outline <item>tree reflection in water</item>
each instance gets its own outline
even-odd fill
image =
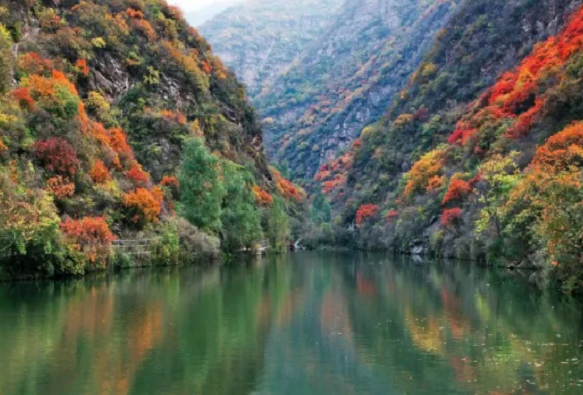
[[[224,267],[138,270],[113,275],[62,282],[0,284],[0,395],[31,394],[337,394],[580,394],[583,389],[581,306],[577,301],[561,300],[550,292],[539,291],[525,280],[502,272],[461,263],[413,262],[408,258],[353,254],[303,253],[253,262],[235,262]]]

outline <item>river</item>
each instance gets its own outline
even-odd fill
[[[194,394],[207,395],[243,395],[450,394],[583,394],[583,308],[579,302],[538,290],[527,282],[527,275],[477,267],[464,263],[414,262],[411,258],[370,255],[305,252],[205,269],[193,267],[139,270],[59,282],[15,283],[0,284],[0,395]]]

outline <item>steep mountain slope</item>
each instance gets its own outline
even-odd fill
[[[284,74],[277,79],[266,92],[254,100],[264,121],[269,155],[296,178],[311,178],[321,164],[332,158],[356,138],[364,126],[378,119],[386,110],[395,94],[403,88],[416,68],[438,32],[447,22],[460,1],[420,0],[347,0],[333,18],[333,22],[319,40]]]
[[[324,191],[343,209],[344,221],[357,220],[360,246],[372,248],[383,246],[396,249],[494,261],[499,259],[522,266],[548,265],[568,289],[581,288],[583,246],[580,232],[583,215],[581,211],[581,152],[583,148],[583,108],[580,97],[583,50],[583,9],[580,1],[540,1],[517,2],[468,2],[441,36],[410,84],[383,121],[364,131],[362,136],[342,158],[322,168],[317,178],[324,182]],[[515,69],[505,69],[512,63],[519,63]],[[461,104],[473,97],[477,99],[466,105]]]
[[[0,256],[0,274],[71,274],[111,264],[113,256],[112,242],[116,239],[152,239],[150,261],[182,262],[207,249],[215,253],[219,235],[224,245],[234,249],[252,245],[262,237],[261,223],[265,224],[275,195],[300,200],[300,192],[277,173],[272,176],[263,152],[261,130],[242,86],[212,53],[209,45],[183,18],[179,10],[160,0],[73,1],[17,2],[2,0],[0,4]],[[206,235],[176,216],[178,212],[212,237]],[[116,259],[130,259],[122,253],[117,253]]]
[[[305,51],[314,39],[318,38],[343,0],[301,0],[293,1],[271,0],[250,0],[231,8],[216,16],[201,27],[200,31],[211,43],[215,52],[239,77],[246,84],[251,97],[255,97],[272,84],[276,77],[293,63],[297,56]]]

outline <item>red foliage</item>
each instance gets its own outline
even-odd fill
[[[74,176],[77,172],[79,165],[79,161],[75,149],[65,140],[61,138],[51,138],[47,140],[40,140],[36,142],[33,148],[33,151],[36,157],[42,162],[46,169],[55,172]]]
[[[18,88],[14,90],[13,90],[11,94],[19,103],[21,107],[29,110],[29,111],[33,109],[35,102],[33,98],[31,97],[30,92],[27,88]]]
[[[106,259],[110,252],[111,244],[116,238],[111,231],[104,217],[87,217],[80,220],[72,220],[68,217],[61,225],[61,229],[66,236],[73,241],[79,250],[87,254],[93,263],[100,259]]]
[[[142,166],[138,162],[134,162],[132,166],[128,172],[126,172],[126,176],[133,182],[135,187],[147,187],[150,182],[150,174],[143,170]]]
[[[107,168],[101,160],[98,160],[93,166],[90,172],[90,174],[94,182],[98,184],[103,184],[109,181],[111,178],[110,174]]]
[[[441,204],[445,205],[453,201],[458,201],[463,200],[466,196],[470,194],[472,190],[471,185],[466,181],[459,179],[454,179],[450,184],[448,190],[445,195]]]
[[[504,74],[474,105],[474,111],[459,122],[455,130],[448,140],[449,144],[460,144],[467,145],[471,136],[477,134],[481,127],[493,119],[508,118],[515,120],[514,125],[506,131],[505,138],[516,139],[524,136],[529,133],[537,118],[543,112],[546,102],[545,95],[545,85],[540,83],[548,78],[549,73],[559,80],[566,72],[565,64],[570,57],[583,49],[583,6],[574,13],[566,27],[556,37],[551,37],[535,46],[530,55],[523,60],[515,69]],[[478,154],[485,155],[481,150],[476,150]]]
[[[399,212],[395,210],[389,210],[386,215],[385,218],[388,222],[390,222],[399,216]]]
[[[125,206],[133,211],[132,221],[137,224],[141,221],[152,222],[157,222],[161,211],[161,206],[160,197],[158,193],[154,196],[151,192],[143,188],[137,188],[136,191],[126,194],[123,197]]]
[[[29,74],[47,75],[47,76],[51,75],[54,68],[53,62],[49,59],[41,58],[38,53],[33,52],[29,52],[20,56],[18,60],[18,67],[20,71]]]
[[[376,216],[379,212],[380,209],[379,206],[372,204],[364,204],[366,205],[361,205],[358,211],[357,210],[356,221],[357,225],[361,225],[365,220]]]
[[[453,209],[448,209],[444,210],[444,211],[441,218],[441,224],[446,227],[449,227],[455,225],[461,220],[462,214],[462,210],[459,208],[451,208]]]

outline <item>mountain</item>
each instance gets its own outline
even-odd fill
[[[244,88],[212,52],[209,44],[186,22],[178,9],[161,0],[22,2],[0,0],[0,194],[0,277],[78,274],[115,265],[183,263],[204,254],[217,254],[219,239],[224,249],[236,250],[261,242],[265,230],[276,247],[287,241],[287,210],[301,207],[302,192],[269,167],[263,151],[261,129],[254,112],[247,101]],[[122,240],[146,240],[146,246],[138,248],[139,255],[129,254],[135,246]]]
[[[235,73],[245,84],[251,97],[254,98],[271,85],[279,75],[293,64],[297,57],[301,54],[320,36],[331,20],[335,11],[340,5],[342,0],[300,0],[291,2],[280,0],[254,0],[242,3],[219,14],[201,26],[200,31],[212,45],[215,52]]]
[[[580,289],[582,245],[581,241],[581,163],[583,107],[580,98],[583,51],[583,12],[580,1],[559,0],[513,1],[465,1],[437,38],[407,86],[394,101],[382,120],[363,130],[361,136],[341,156],[322,167],[316,178],[332,205],[337,224],[357,223],[358,232],[353,239],[360,248],[388,248],[411,253],[429,253],[450,257],[485,260],[520,267],[546,267],[568,289]]]
[[[190,24],[195,27],[199,27],[217,15],[221,13],[230,7],[240,2],[242,0],[229,0],[227,1],[223,1],[217,2],[201,8],[195,11],[188,12],[185,17]]]
[[[458,1],[347,0],[333,18],[325,33],[283,74],[265,92],[254,100],[264,121],[269,155],[283,168],[287,168],[295,179],[312,178],[319,167],[356,139],[364,126],[377,120],[386,110],[395,95],[405,86],[438,32],[444,26],[455,11]]]

